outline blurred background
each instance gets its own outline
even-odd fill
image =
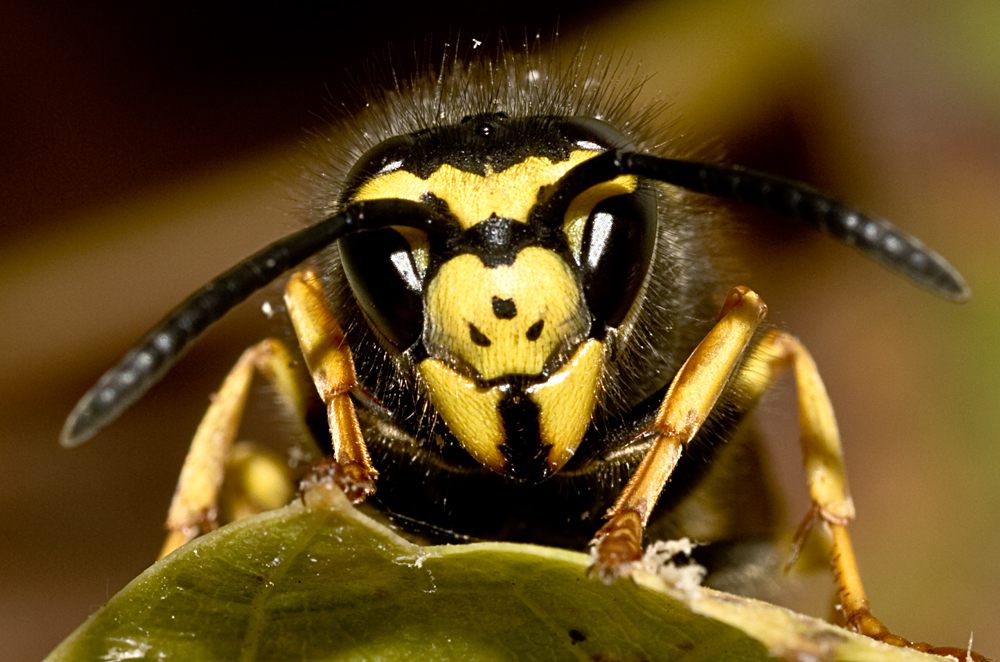
[[[627,51],[649,77],[642,95],[672,101],[667,116],[692,143],[723,145],[730,161],[807,181],[891,220],[926,240],[964,273],[975,296],[962,306],[940,301],[830,241],[774,220],[748,217],[741,255],[747,283],[768,301],[772,321],[798,335],[815,355],[838,414],[858,517],[852,530],[868,593],[877,615],[904,637],[963,647],[974,630],[977,651],[1000,657],[1000,483],[995,479],[1000,465],[1000,266],[1000,5],[993,2],[872,1],[806,2],[673,1],[546,5],[512,0],[498,21],[491,3],[466,3],[456,21],[386,4],[372,22],[335,10],[214,8],[103,2],[43,3],[9,0],[0,7],[0,289],[0,422],[0,658],[16,662],[40,659],[113,594],[152,562],[163,539],[162,522],[191,435],[212,392],[243,349],[271,331],[257,304],[242,307],[213,329],[147,398],[97,438],[72,452],[58,448],[57,437],[65,416],[91,383],[170,308],[212,276],[299,225],[295,183],[308,130],[323,128],[330,107],[356,108],[359,73],[392,47],[399,53],[453,36],[468,39],[559,30],[559,48]],[[765,425],[775,433],[770,449],[789,495],[790,525],[808,508],[796,435],[794,390],[789,382],[766,404]],[[829,591],[833,581],[821,575],[817,591]]]

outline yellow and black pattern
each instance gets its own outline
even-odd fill
[[[611,147],[629,143],[622,135],[611,144],[598,142],[615,134],[597,122],[575,123],[564,118],[511,119],[506,113],[469,116],[456,127],[446,127],[409,139],[392,141],[371,155],[372,164],[360,163],[349,186],[350,202],[400,198],[428,205],[452,221],[444,240],[407,229],[402,237],[410,253],[402,256],[395,237],[390,260],[411,292],[409,306],[419,299],[423,312],[419,334],[383,328],[385,337],[414,339],[413,346],[401,348],[412,353],[428,398],[460,445],[481,465],[518,480],[536,482],[560,470],[575,453],[589,427],[599,399],[605,354],[603,317],[595,320],[587,301],[586,270],[580,268],[585,243],[598,255],[606,248],[607,236],[594,239],[585,226],[596,208],[609,199],[637,194],[637,178],[624,175],[580,195],[557,226],[543,225],[531,216],[539,201],[570,169]],[[343,241],[342,252],[351,285],[370,280],[353,268],[351,241]],[[377,327],[382,302],[366,307]],[[475,145],[477,159],[468,160],[468,145]],[[624,222],[652,225],[653,217]],[[371,242],[364,242],[365,255],[372,253]],[[590,135],[596,125],[601,135]],[[632,284],[632,296],[640,283]]]
[[[531,215],[541,197],[571,168],[611,149],[631,149],[656,137],[645,130],[655,110],[632,109],[633,79],[628,75],[597,88],[536,61],[514,58],[485,87],[476,64],[439,79],[417,82],[400,112],[363,119],[358,132],[382,141],[358,146],[362,155],[347,176],[337,204],[399,198],[421,203],[451,220],[446,238],[405,227],[356,235],[340,241],[338,251],[323,259],[327,288],[352,347],[361,383],[394,412],[391,437],[381,425],[364,432],[384,482],[377,495],[389,508],[445,528],[470,529],[476,536],[514,520],[543,503],[580,512],[559,523],[545,523],[545,511],[528,518],[528,528],[516,538],[570,535],[582,545],[628,474],[601,461],[603,439],[617,435],[623,445],[652,413],[632,407],[666,388],[667,381],[709,326],[682,327],[662,319],[677,314],[710,319],[716,314],[715,286],[703,277],[713,266],[700,234],[705,218],[658,209],[656,191],[633,176],[614,177],[575,197],[558,226],[542,225]],[[671,299],[651,306],[638,295],[642,288],[675,279],[680,287]],[[701,255],[675,264],[663,249],[682,240]],[[402,283],[369,294],[364,288],[376,271]],[[433,113],[437,98],[446,119],[429,126],[416,126],[422,113]],[[430,513],[445,499],[451,514],[442,519]],[[476,482],[472,492],[463,488],[454,471]],[[601,506],[576,501],[588,489]],[[627,115],[630,132],[622,133],[612,125]],[[436,472],[446,472],[450,486],[434,485]],[[534,71],[535,87],[527,92],[522,81]],[[600,491],[582,487],[583,482],[604,481]],[[375,300],[388,289],[396,292],[393,301]],[[675,202],[686,200],[684,192],[670,191]],[[383,260],[375,256],[378,245],[389,255]],[[405,103],[390,97],[383,108]],[[350,287],[354,297],[333,294]]]
[[[63,431],[63,444],[76,445],[117,416],[164,373],[196,335],[255,290],[319,254],[289,279],[285,301],[314,390],[305,388],[301,369],[281,343],[265,340],[243,355],[198,429],[171,511],[169,549],[215,525],[218,496],[254,373],[269,378],[303,426],[328,437],[334,460],[313,468],[314,475],[332,476],[354,501],[373,498],[390,513],[446,537],[532,541],[593,550],[592,573],[607,581],[630,574],[648,532],[713,544],[696,556],[712,570],[707,581],[723,584],[725,573],[767,579],[777,565],[775,504],[763,474],[749,414],[782,371],[794,370],[799,397],[802,449],[813,506],[802,529],[820,520],[831,533],[832,554],[847,622],[874,637],[906,646],[870,614],[846,529],[853,515],[836,421],[816,366],[800,342],[765,325],[766,305],[753,290],[720,277],[713,265],[716,227],[711,214],[693,207],[690,193],[743,203],[796,219],[842,241],[948,299],[963,300],[970,292],[959,274],[939,255],[897,228],[805,185],[740,168],[648,153],[642,112],[632,121],[628,84],[616,92],[614,67],[589,68],[579,56],[564,72],[531,58],[452,64],[450,71],[389,95],[387,111],[358,124],[358,157],[346,177],[320,196],[318,222],[273,244],[208,283],[151,330],[78,404]],[[297,455],[314,454],[309,443]]]

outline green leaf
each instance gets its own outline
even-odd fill
[[[768,659],[768,651],[802,659],[933,659],[851,635],[841,629],[767,605],[701,589],[679,591],[657,576],[637,572],[636,582],[620,581],[609,587],[585,577],[586,555],[534,546],[501,543],[429,547],[415,546],[356,511],[337,489],[319,486],[293,505],[234,523],[189,544],[145,571],[82,625],[48,657],[48,661],[144,660],[669,660],[747,662]],[[760,640],[720,621],[740,623]]]

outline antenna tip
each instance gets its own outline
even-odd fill
[[[75,448],[90,439],[96,433],[97,429],[93,423],[93,416],[90,410],[89,397],[85,396],[75,407],[65,422],[59,437],[59,443],[64,448]]]
[[[942,294],[949,300],[958,303],[963,303],[969,300],[972,295],[971,289],[959,275],[956,282]]]

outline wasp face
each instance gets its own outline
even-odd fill
[[[393,198],[417,201],[446,220],[441,233],[427,234],[404,228],[361,234],[341,240],[341,256],[347,278],[364,314],[382,338],[400,352],[410,352],[431,402],[463,448],[477,461],[499,474],[534,483],[561,469],[577,450],[598,404],[607,330],[622,323],[644,279],[655,241],[655,206],[652,195],[639,187],[635,177],[621,177],[594,187],[576,199],[562,218],[547,218],[537,211],[545,194],[569,169],[611,148],[627,145],[626,139],[598,121],[540,117],[515,120],[496,114],[467,117],[461,124],[391,139],[365,155],[351,175],[344,203]]]

